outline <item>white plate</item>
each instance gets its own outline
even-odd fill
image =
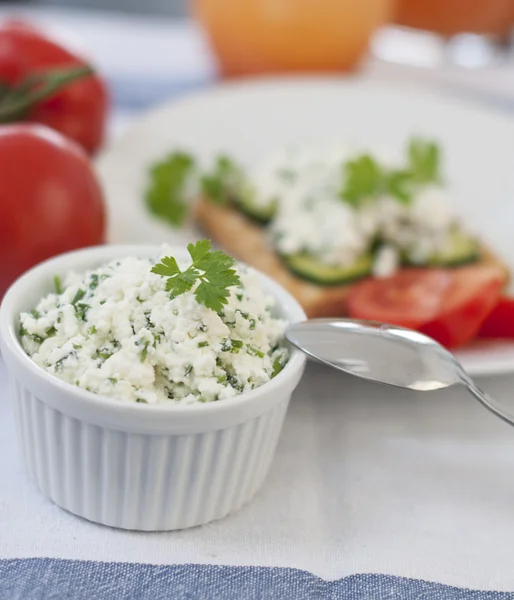
[[[220,86],[184,100],[167,104],[147,114],[126,134],[112,143],[98,160],[98,167],[110,206],[110,241],[123,243],[142,242],[186,242],[200,235],[191,225],[177,231],[149,217],[142,201],[148,165],[172,149],[185,148],[205,161],[221,150],[235,155],[243,162],[250,162],[280,146],[299,143],[345,141],[389,147],[396,151],[414,133],[439,139],[445,151],[445,171],[454,191],[455,205],[470,226],[478,230],[488,244],[514,268],[514,244],[511,240],[514,229],[514,121],[502,115],[481,110],[447,98],[426,95],[407,89],[379,86],[354,80],[323,78],[292,78],[264,80]],[[477,344],[459,353],[464,364],[472,374],[491,374],[514,371],[514,343]]]

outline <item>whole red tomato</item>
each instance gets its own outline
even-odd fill
[[[78,145],[56,132],[42,125],[24,124],[0,126],[0,163],[1,167],[0,198],[0,298],[16,277],[35,264],[56,254],[81,247],[100,244],[104,241],[105,221],[105,210],[101,190],[86,155]]]
[[[27,121],[42,123],[64,134],[78,142],[89,153],[94,153],[103,142],[108,106],[108,96],[105,84],[88,66],[86,62],[44,35],[36,29],[19,22],[7,22],[0,26],[0,122]],[[36,99],[46,85],[48,90],[41,100]],[[25,82],[32,83],[24,87]]]

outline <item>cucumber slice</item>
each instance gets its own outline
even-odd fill
[[[251,191],[237,196],[233,200],[235,206],[246,216],[255,222],[261,225],[268,225],[273,218],[276,212],[276,202],[273,201],[265,205],[259,204],[254,201]]]
[[[456,267],[477,261],[480,257],[480,251],[478,241],[458,228],[454,228],[451,233],[450,247],[443,252],[436,253],[430,257],[424,265],[417,266],[442,267]],[[412,264],[409,260],[406,264]]]
[[[373,262],[373,255],[370,253],[362,256],[350,266],[343,267],[339,266],[327,265],[310,255],[302,253],[281,257],[286,266],[295,275],[303,279],[319,285],[329,286],[345,284],[370,275],[372,270]]]
[[[461,230],[456,227],[451,234],[451,243],[449,249],[444,252],[437,253],[430,258],[429,263],[430,266],[439,266],[454,267],[477,261],[480,257],[480,253],[478,241]]]

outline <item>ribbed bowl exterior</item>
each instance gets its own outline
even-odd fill
[[[265,478],[274,454],[291,394],[300,381],[305,365],[305,356],[294,348],[284,369],[264,385],[226,400],[203,404],[170,406],[163,404],[152,407],[101,396],[62,381],[38,366],[25,353],[19,340],[19,314],[35,306],[39,300],[52,290],[54,276],[89,269],[114,259],[127,256],[154,257],[159,255],[160,247],[137,245],[121,246],[105,245],[66,253],[43,262],[21,276],[5,294],[0,307],[0,349],[11,377],[19,442],[30,475],[43,494],[68,511],[97,523],[120,528],[147,531],[161,531],[188,528],[221,518],[238,509],[256,493]],[[305,320],[306,316],[298,302],[274,280],[257,272],[262,289],[275,300],[277,315],[291,323]],[[170,249],[174,256],[184,256],[184,248]]]
[[[289,395],[279,400],[264,414],[235,426],[203,433],[158,435],[124,432],[89,424],[56,410],[27,391],[19,381],[12,380],[16,420],[20,444],[30,476],[45,495],[62,508],[91,521],[118,528],[149,531],[175,530],[199,525],[221,518],[238,509],[256,493],[267,474],[277,443],[289,401]]]

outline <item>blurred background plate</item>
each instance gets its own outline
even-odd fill
[[[110,144],[99,158],[97,165],[109,203],[110,219],[109,241],[114,242],[158,242],[183,243],[202,235],[192,224],[176,230],[150,217],[143,202],[148,167],[155,160],[174,149],[186,149],[204,161],[221,150],[233,155],[245,163],[249,163],[283,145],[339,141],[388,148],[393,152],[399,151],[409,136],[419,134],[439,140],[444,152],[444,168],[458,212],[491,248],[514,268],[514,245],[511,241],[514,228],[514,122],[507,117],[442,96],[429,95],[399,86],[384,86],[351,79],[344,81],[328,77],[298,78],[293,77],[256,80],[218,86],[184,100],[163,105],[145,116],[124,135]],[[514,343],[477,345],[458,353],[464,364],[475,375],[514,371]]]

